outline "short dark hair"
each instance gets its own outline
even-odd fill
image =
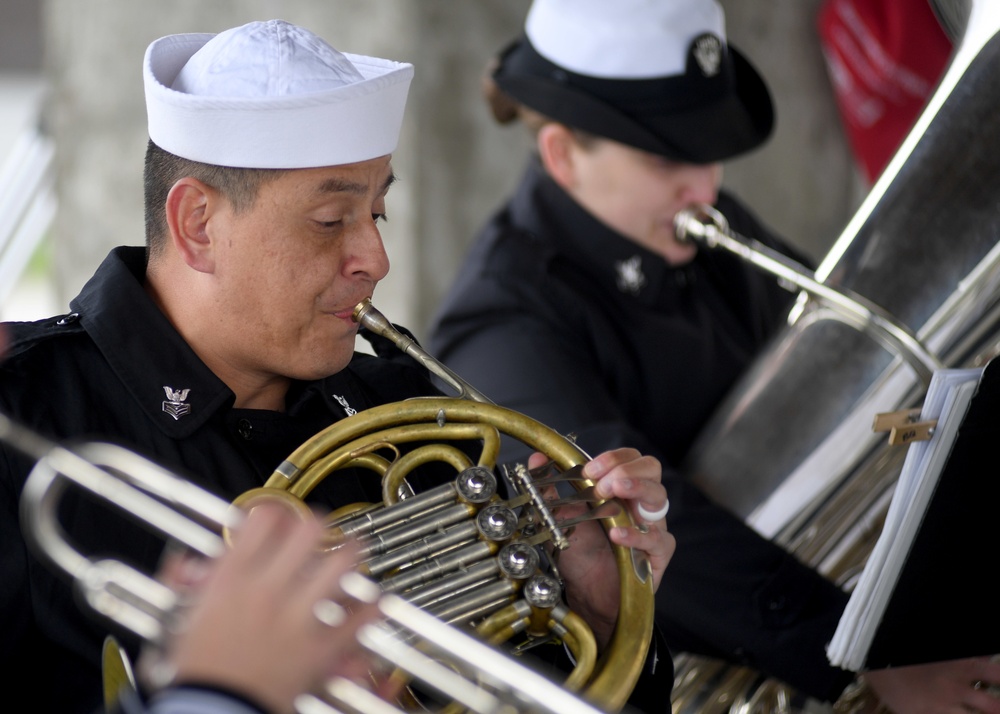
[[[165,204],[168,193],[174,184],[183,177],[192,177],[220,191],[232,205],[235,212],[239,213],[250,209],[253,205],[260,187],[267,182],[275,179],[285,173],[285,169],[258,169],[217,166],[185,159],[169,153],[149,140],[145,158],[144,181],[145,228],[147,252],[150,258],[162,251],[168,231],[165,213]]]
[[[569,129],[578,143],[585,149],[592,148],[600,138],[596,135],[576,128],[533,109],[503,91],[494,80],[492,75],[498,65],[498,60],[494,59],[488,65],[481,79],[481,91],[493,117],[498,124],[505,125],[518,120],[526,127],[532,136],[536,136],[542,127],[550,123],[561,123]]]

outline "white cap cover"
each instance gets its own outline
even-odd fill
[[[705,33],[714,34],[724,44],[726,40],[723,9],[714,0],[534,0],[525,22],[525,33],[537,52],[551,62],[581,75],[618,79],[636,79],[657,78],[684,74],[692,40]]]
[[[341,53],[310,31],[280,20],[250,23],[215,35],[198,33],[166,36],[150,44],[143,59],[149,138],[162,149],[184,158],[213,165],[249,168],[304,168],[356,163],[392,153],[397,146],[413,65],[378,58]]]

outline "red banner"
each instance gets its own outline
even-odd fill
[[[869,182],[874,182],[911,128],[937,83],[950,57],[952,46],[927,0],[827,0],[821,7],[818,18],[818,29],[827,66],[842,119],[854,157]]]

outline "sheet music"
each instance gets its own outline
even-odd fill
[[[852,671],[861,671],[875,635],[929,503],[983,372],[982,368],[944,369],[934,372],[921,412],[921,420],[937,419],[937,424],[930,439],[910,444],[886,517],[882,532],[852,593],[827,652],[830,663]]]

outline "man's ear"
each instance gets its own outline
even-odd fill
[[[209,233],[209,223],[214,211],[218,210],[221,197],[217,191],[200,181],[191,177],[184,177],[176,182],[169,191],[165,208],[171,243],[183,261],[189,266],[201,272],[212,272],[214,268],[213,246]]]
[[[575,138],[569,128],[562,124],[551,122],[542,126],[537,133],[536,142],[539,155],[544,168],[557,184],[565,190],[569,191],[574,185],[576,180],[573,150],[576,146]]]

